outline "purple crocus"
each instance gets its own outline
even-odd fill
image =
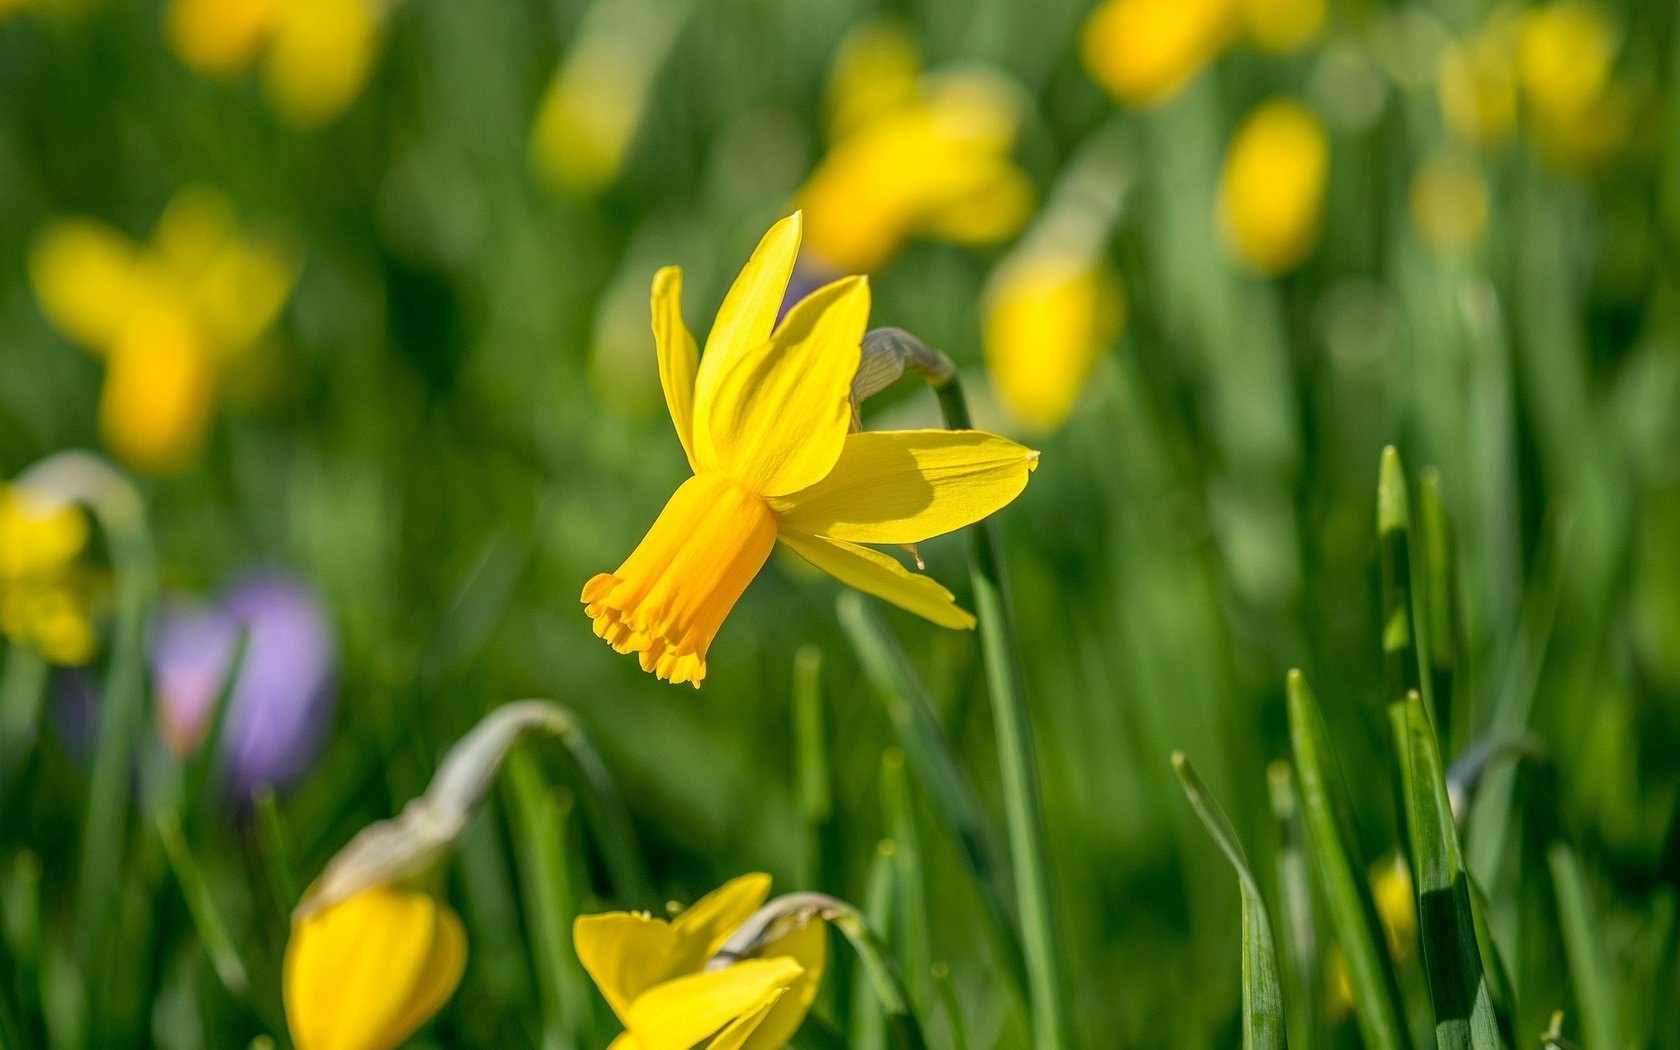
[[[293,578],[276,572],[263,572],[236,583],[213,605],[177,601],[165,606],[159,615],[152,646],[153,679],[160,733],[166,745],[179,756],[195,752],[208,731],[216,703],[230,672],[235,674],[218,746],[223,780],[230,796],[243,801],[260,785],[282,786],[300,775],[317,752],[335,706],[337,674],[336,642],[324,608],[311,590]],[[236,671],[233,666],[243,636],[245,646]]]

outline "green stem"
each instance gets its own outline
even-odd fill
[[[1065,1044],[1059,989],[1057,937],[1052,913],[1042,801],[1018,642],[1009,597],[1006,569],[995,522],[988,518],[969,529],[972,584],[994,718],[1032,1012],[1033,1042],[1037,1050],[1060,1050]],[[941,374],[927,374],[950,429],[970,429],[972,424],[961,384],[953,368]]]
[[[28,761],[36,739],[43,697],[48,677],[48,665],[39,653],[28,645],[12,644],[6,648],[3,667],[0,671],[0,806],[9,801],[11,786]]]

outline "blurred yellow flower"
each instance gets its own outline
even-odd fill
[[[990,280],[984,299],[983,342],[986,362],[1001,399],[1010,412],[1028,426],[1040,431],[1054,430],[1066,420],[1098,359],[1117,339],[1124,321],[1126,302],[1119,276],[1099,258],[1051,247],[1027,247],[1003,261]]]
[[[48,503],[15,486],[0,484],[0,632],[14,643],[31,647],[52,663],[77,666],[93,658],[98,640],[89,617],[90,581],[80,561],[88,542],[89,528],[84,510],[73,504]]]
[[[260,62],[265,94],[272,108],[287,124],[308,130],[335,121],[362,90],[378,50],[383,6],[378,0],[170,0],[166,15],[166,36],[172,48],[185,64],[205,76],[224,80],[240,76]]]
[[[185,190],[172,201],[160,219],[149,244],[141,247],[105,224],[81,217],[58,220],[37,238],[30,257],[30,276],[43,310],[64,334],[108,363],[99,422],[105,442],[118,456],[136,467],[160,473],[178,469],[191,460],[203,442],[220,373],[263,335],[287,300],[297,271],[294,259],[276,244],[249,239],[238,231],[229,202],[208,190]]]
[[[1239,10],[1246,37],[1260,49],[1273,52],[1286,52],[1298,49],[1316,38],[1324,26],[1327,6],[1325,0],[1239,0]]]
[[[1226,243],[1238,260],[1261,275],[1275,276],[1296,268],[1310,256],[1320,236],[1329,158],[1328,139],[1323,123],[1307,108],[1291,100],[1276,98],[1263,102],[1245,118],[1235,134],[1225,160],[1218,202],[1219,216]]]
[[[1207,63],[1220,53],[1231,39],[1237,24],[1232,0],[1105,0],[1087,19],[1080,38],[1084,65],[1092,77],[1121,102],[1142,107],[1171,99]]]
[[[797,927],[770,943],[754,957],[709,969],[707,965],[729,939],[766,901],[771,884],[768,875],[750,874],[729,882],[668,922],[638,913],[619,912],[579,917],[573,930],[577,955],[626,1030],[612,1045],[613,1050],[688,1050],[703,1047],[713,1050],[777,1050],[786,1046],[804,1019],[819,988],[827,960],[826,925],[818,919]]]
[[[615,573],[597,574],[581,594],[596,634],[621,653],[639,653],[641,668],[671,682],[700,684],[706,673],[705,652],[732,607],[764,564],[778,539],[809,562],[845,583],[948,627],[972,628],[974,617],[956,606],[951,593],[930,578],[911,574],[894,559],[860,544],[912,544],[972,523],[1009,503],[1025,486],[1039,454],[1003,438],[980,431],[851,432],[850,390],[871,305],[867,279],[849,276],[819,289],[792,307],[779,327],[775,323],[801,242],[801,219],[796,213],[768,231],[719,308],[702,357],[680,314],[681,271],[669,266],[655,275],[651,301],[662,387],[680,441],[695,475],[680,486],[640,544]]]
[[[1516,123],[1517,101],[1515,54],[1516,25],[1514,19],[1496,14],[1482,31],[1472,39],[1451,42],[1442,50],[1437,69],[1437,85],[1443,119],[1448,128],[1465,141],[1479,145],[1494,145],[1509,136]]]
[[[539,174],[561,191],[588,195],[601,192],[616,179],[650,100],[655,79],[682,23],[666,7],[637,0],[597,0],[589,6],[574,40],[544,94],[531,131],[531,161]]]
[[[455,991],[464,970],[467,944],[460,919],[449,906],[427,892],[381,884],[294,921],[283,964],[283,995],[288,1026],[299,1050],[394,1050],[436,1013]]]
[[[1018,101],[1012,84],[997,74],[979,71],[915,78],[915,48],[903,31],[873,22],[855,32],[842,49],[831,79],[828,107],[834,144],[797,196],[805,215],[807,248],[829,271],[866,273],[877,269],[910,237],[921,236],[967,244],[997,242],[1018,230],[1032,208],[1033,192],[1027,176],[1008,158],[1018,133]]]
[[[1537,146],[1552,163],[1569,171],[1587,172],[1603,163],[1624,145],[1632,133],[1637,99],[1627,87],[1614,81],[1612,73],[1619,42],[1614,26],[1601,8],[1574,0],[1560,0],[1529,11],[1522,19],[1517,43],[1516,63],[1523,104]]]
[[[1404,857],[1396,852],[1386,860],[1376,862],[1368,876],[1373,902],[1383,929],[1391,958],[1397,962],[1406,960],[1418,936],[1416,903],[1411,873]],[[1344,959],[1338,950],[1332,957],[1330,977],[1331,993],[1330,1009],[1333,1016],[1344,1016],[1353,1004],[1353,995]]]
[[[1479,167],[1469,159],[1455,153],[1441,153],[1426,157],[1414,173],[1410,184],[1409,201],[1411,216],[1422,240],[1437,251],[1457,251],[1474,242],[1486,226],[1489,207],[1487,186]]]

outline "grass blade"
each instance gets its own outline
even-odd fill
[[[1183,752],[1174,752],[1171,760],[1190,803],[1213,839],[1230,861],[1238,876],[1242,912],[1243,1044],[1246,1050],[1281,1050],[1286,1044],[1281,982],[1270,922],[1261,891],[1246,861],[1245,853],[1226,815],[1206,789]]]
[[[799,879],[804,886],[816,888],[837,888],[828,885],[830,851],[827,840],[832,830],[833,802],[822,686],[822,651],[814,645],[804,645],[795,653],[792,695],[792,715],[795,749],[796,792],[805,838]]]
[[[520,884],[530,945],[544,1014],[545,1047],[575,1046],[585,1021],[577,1012],[590,1001],[589,984],[573,949],[570,931],[578,912],[577,889],[569,866],[570,850],[567,842],[574,819],[575,802],[569,789],[549,787],[536,760],[527,749],[517,749],[508,756],[507,773],[512,802],[511,813],[522,848],[518,850]]]
[[[1308,834],[1335,939],[1344,955],[1357,1021],[1366,1046],[1374,1050],[1397,1050],[1408,1043],[1396,976],[1386,952],[1382,931],[1365,875],[1367,867],[1354,838],[1346,788],[1316,702],[1300,671],[1289,672],[1287,694],[1290,733]]]
[[[1299,1050],[1321,1045],[1328,1037],[1322,990],[1323,974],[1319,964],[1318,933],[1313,912],[1310,864],[1294,774],[1287,761],[1274,761],[1268,769],[1269,797],[1280,840],[1276,862],[1284,946],[1281,956],[1288,1000],[1295,1008],[1288,1012],[1290,1042]]]
[[[1427,679],[1440,732],[1448,747],[1448,754],[1456,754],[1455,743],[1462,741],[1468,726],[1468,711],[1454,700],[1454,683],[1457,666],[1457,625],[1456,586],[1450,524],[1441,498],[1439,470],[1431,467],[1420,471],[1418,487],[1418,529],[1423,567],[1423,621],[1429,665]]]
[[[227,991],[236,998],[243,998],[249,984],[246,970],[215,901],[214,896],[187,844],[178,816],[170,809],[157,813],[155,823],[171,867],[181,888],[191,918],[219,980]]]
[[[1504,1047],[1477,942],[1469,889],[1436,738],[1420,698],[1412,692],[1404,703],[1391,707],[1404,787],[1404,802],[1418,904],[1421,947],[1436,1024],[1436,1041],[1443,1050],[1493,1050]]]
[[[897,901],[901,932],[896,938],[907,991],[916,1010],[925,1013],[929,1006],[932,959],[931,940],[920,839],[905,769],[905,757],[902,750],[893,746],[882,755],[881,778],[884,813],[889,836],[895,845],[895,868],[898,878]]]
[[[1402,700],[1411,690],[1421,690],[1427,701],[1431,694],[1421,678],[1423,638],[1419,630],[1414,602],[1410,535],[1412,525],[1406,475],[1398,452],[1392,445],[1382,451],[1379,475],[1377,520],[1381,562],[1382,642],[1387,700]]]
[[[1595,906],[1577,855],[1567,843],[1558,840],[1548,847],[1547,857],[1555,892],[1570,980],[1580,1012],[1584,1046],[1612,1048],[1627,1046],[1620,1033],[1611,965],[1600,938]]]

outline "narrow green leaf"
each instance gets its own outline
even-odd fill
[[[249,985],[247,972],[218,909],[213,894],[187,844],[177,815],[171,809],[157,813],[155,823],[167,856],[182,891],[190,916],[221,983],[228,992],[237,998],[243,998]]]
[[[1443,1050],[1493,1050],[1504,1047],[1477,942],[1469,888],[1435,734],[1420,699],[1415,692],[1391,708],[1404,786],[1404,803],[1418,907],[1421,947],[1436,1024],[1436,1041]]]
[[[934,964],[932,971],[934,984],[947,1024],[952,1050],[969,1050],[970,1042],[953,980],[947,964],[940,962]]]
[[[1423,566],[1423,625],[1427,640],[1429,689],[1440,731],[1449,745],[1463,739],[1468,711],[1455,702],[1454,681],[1457,664],[1457,627],[1456,582],[1450,524],[1441,496],[1439,470],[1430,466],[1419,473],[1417,526]]]
[[[1570,979],[1579,1009],[1584,1042],[1589,1047],[1619,1048],[1630,1045],[1623,1040],[1617,1015],[1613,970],[1601,939],[1595,906],[1577,855],[1566,842],[1556,841],[1547,848],[1547,859],[1555,891]]]
[[[863,901],[862,912],[869,928],[877,938],[890,939],[893,935],[892,921],[894,910],[896,844],[889,839],[879,842],[870,867],[868,881]],[[887,1041],[885,1008],[871,982],[866,980],[854,984],[850,1024],[850,1045],[853,1050],[884,1050]]]
[[[1400,700],[1411,690],[1428,690],[1421,680],[1422,647],[1425,642],[1418,627],[1414,598],[1410,534],[1412,523],[1406,476],[1398,451],[1391,445],[1382,451],[1379,475],[1377,524],[1381,563],[1381,592],[1383,621],[1382,640],[1387,700]]]
[[[1020,945],[1016,936],[1007,871],[998,861],[999,853],[974,787],[952,751],[925,692],[898,643],[856,595],[846,593],[838,603],[838,617],[875,692],[879,695],[921,789],[926,792],[943,826],[951,830],[977,886],[997,955],[1003,962],[1012,1003],[1024,1016],[1026,982]]]
[[[1316,702],[1300,671],[1291,671],[1286,682],[1289,726],[1307,831],[1334,938],[1345,958],[1356,1018],[1366,1046],[1374,1050],[1397,1050],[1408,1043],[1397,980],[1388,957],[1382,931],[1366,878],[1367,865],[1357,846],[1346,788]]]
[[[795,749],[796,788],[804,835],[804,848],[801,860],[800,882],[807,887],[824,887],[825,881],[826,838],[832,827],[833,804],[822,688],[822,651],[814,645],[804,645],[795,654],[793,669],[792,714]]]
[[[1310,866],[1304,826],[1292,769],[1286,761],[1278,760],[1268,767],[1269,798],[1280,841],[1276,861],[1283,949],[1280,955],[1287,999],[1295,1007],[1287,1013],[1290,1043],[1300,1050],[1324,1044],[1328,1038],[1328,1024],[1322,990],[1324,978],[1320,964],[1319,939],[1313,909]]]
[[[1284,1012],[1281,983],[1271,927],[1261,890],[1246,861],[1245,853],[1226,815],[1195,772],[1183,752],[1173,752],[1172,763],[1191,805],[1215,842],[1226,855],[1237,874],[1242,904],[1242,978],[1244,1047],[1248,1050],[1280,1050],[1286,1045]]]
[[[264,867],[269,883],[282,912],[288,912],[298,903],[299,895],[290,840],[273,789],[266,785],[259,785],[253,796],[257,830]]]
[[[545,1046],[575,1046],[585,1027],[579,1012],[590,1000],[589,983],[574,952],[570,931],[579,910],[577,889],[568,860],[575,851],[568,849],[568,835],[574,821],[575,799],[570,790],[549,788],[540,767],[528,750],[520,747],[508,756],[506,768],[520,847],[517,852],[522,900],[544,1016]]]
[[[898,879],[897,896],[900,933],[895,939],[908,993],[916,1010],[926,1012],[931,996],[931,941],[922,855],[905,767],[905,755],[901,749],[892,746],[882,755],[881,768],[882,796],[886,827],[895,847],[895,869]]]

